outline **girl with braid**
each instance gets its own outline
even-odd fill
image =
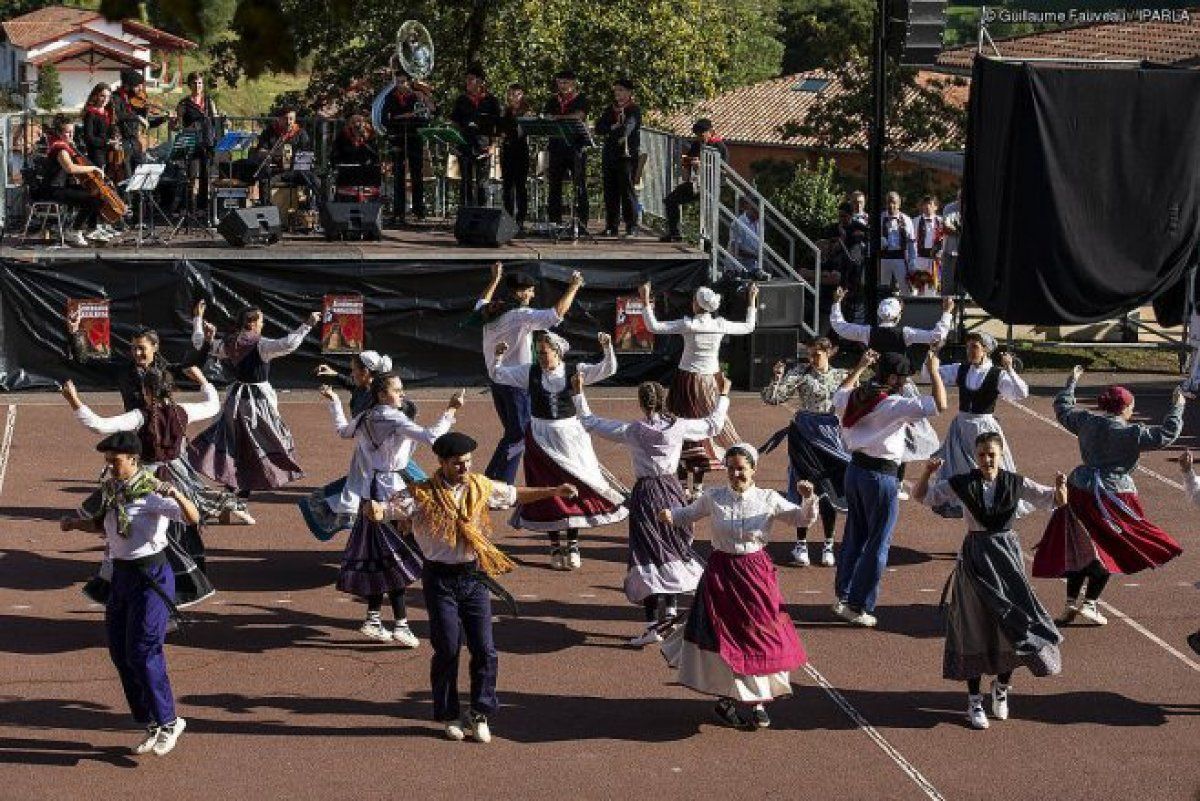
[[[660,642],[677,615],[677,595],[694,592],[703,570],[703,563],[691,547],[693,536],[690,524],[675,525],[658,520],[659,510],[682,508],[687,503],[676,473],[685,440],[703,440],[721,432],[729,406],[729,380],[719,372],[716,378],[719,397],[712,414],[702,419],[677,418],[666,411],[667,389],[656,382],[643,382],[638,389],[638,399],[645,419],[629,422],[607,419],[593,415],[583,394],[583,378],[577,373],[572,378],[573,402],[586,432],[622,443],[629,449],[637,479],[627,505],[630,511],[628,569],[623,588],[630,602],[644,606],[647,629],[627,643],[635,647]]]

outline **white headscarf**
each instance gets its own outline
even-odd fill
[[[553,348],[558,353],[560,357],[564,356],[569,351],[570,347],[568,341],[561,336],[551,331],[544,331],[542,336]]]
[[[694,298],[698,306],[703,310],[710,313],[716,312],[719,309],[722,296],[709,287],[701,287],[694,293]]]
[[[896,298],[887,298],[879,302],[877,310],[877,318],[880,323],[894,324],[900,321],[902,310],[902,304],[900,300]]]
[[[392,367],[392,362],[389,356],[382,355],[375,351],[369,350],[358,354],[359,361],[363,364],[366,369],[376,374],[390,372]]]
[[[740,442],[731,446],[726,450],[725,457],[726,459],[733,454],[740,453],[750,460],[751,466],[756,466],[759,459],[759,454],[756,448],[748,443],[744,442]]]

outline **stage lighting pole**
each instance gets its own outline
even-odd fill
[[[881,276],[881,255],[883,196],[883,163],[886,138],[887,78],[886,36],[889,0],[877,0],[872,31],[871,76],[873,114],[869,133],[868,152],[868,205],[870,238],[867,274],[865,283],[867,320],[872,325],[876,323],[876,312],[878,304],[878,287]]]

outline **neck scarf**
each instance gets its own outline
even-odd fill
[[[492,481],[480,474],[467,475],[465,492],[460,502],[455,499],[453,488],[437,475],[410,487],[410,491],[431,533],[451,547],[457,547],[460,538],[473,550],[483,571],[491,577],[514,570],[515,564],[490,541],[491,527],[488,512],[488,503],[493,487]]]
[[[851,394],[845,411],[842,417],[842,425],[846,428],[851,428],[877,407],[882,401],[888,397],[888,392],[876,385],[867,385],[856,389]]]
[[[131,523],[126,506],[154,492],[160,482],[146,469],[140,468],[133,477],[126,481],[113,477],[106,478],[101,485],[101,508],[96,518],[101,526],[109,510],[115,510],[117,514],[117,534],[124,538],[128,537]]]

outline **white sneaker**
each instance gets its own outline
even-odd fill
[[[368,637],[372,639],[383,641],[391,641],[393,638],[391,633],[378,620],[368,619],[360,627],[360,632]]]
[[[179,737],[186,727],[186,720],[178,716],[173,724],[163,726],[159,728],[157,737],[152,749],[153,753],[158,756],[165,756],[174,748]]]
[[[419,639],[411,629],[407,621],[397,621],[394,629],[392,633],[392,639],[402,647],[410,649],[417,648],[420,643]]]
[[[791,565],[802,567],[807,567],[811,565],[808,549],[808,543],[805,541],[797,541],[793,547],[791,554]]]
[[[853,625],[868,628],[874,628],[877,624],[877,618],[871,614],[865,611],[857,612],[850,607],[839,602],[834,608],[835,613]]]
[[[907,481],[901,481],[897,494],[898,501],[906,501],[910,499],[909,484]]]
[[[823,547],[821,558],[821,565],[825,567],[832,567],[836,565],[833,544],[831,541],[827,541]]]
[[[492,738],[487,719],[484,715],[472,711],[468,713],[468,717],[466,722],[468,727],[467,733],[475,740],[480,743],[489,743]]]
[[[561,548],[556,547],[551,549],[550,563],[553,570],[567,570],[566,558]]]
[[[989,722],[983,706],[983,695],[968,694],[968,702],[967,719],[971,728],[978,730],[985,730],[989,728]]]
[[[463,741],[465,737],[465,726],[463,721],[457,720],[445,722],[444,734],[447,739],[454,741]]]
[[[581,568],[581,554],[578,547],[573,546],[568,548],[567,561],[567,569],[572,570],[576,570]]]
[[[139,755],[145,754],[151,751],[157,740],[159,732],[159,725],[151,723],[146,727],[145,736],[137,745],[133,747],[132,752]]]
[[[662,642],[663,638],[657,627],[657,623],[653,623],[648,625],[643,633],[627,641],[627,645],[638,648]]]
[[[1103,626],[1107,624],[1108,620],[1099,610],[1096,601],[1092,600],[1086,600],[1078,607],[1078,615],[1094,625],[1099,626]]]
[[[999,680],[993,680],[991,687],[991,701],[992,717],[1001,720],[1007,720],[1009,717],[1008,694],[1011,685],[999,683]]]

